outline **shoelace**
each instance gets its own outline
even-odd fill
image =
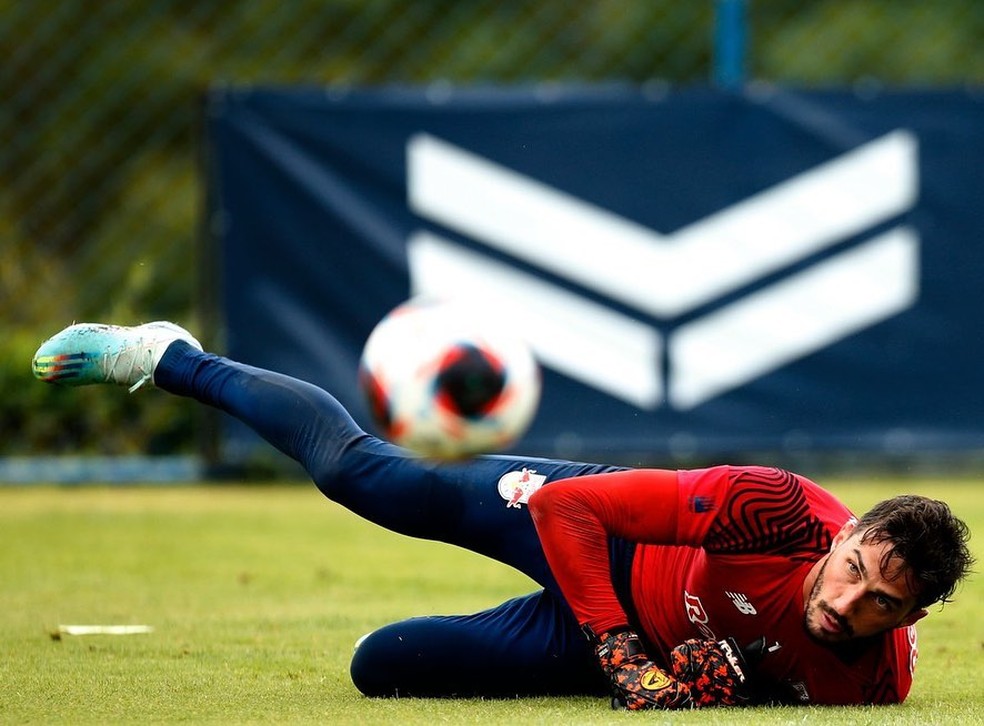
[[[153,355],[151,349],[138,344],[134,353],[128,357],[129,363],[122,380],[129,380],[137,370],[141,376],[127,389],[131,394],[151,380],[153,367]],[[130,348],[118,351],[114,353],[105,352],[101,360],[101,366],[104,379],[108,382],[120,382],[120,378],[116,369],[127,353],[134,349]],[[146,360],[146,366],[138,365],[143,354]]]

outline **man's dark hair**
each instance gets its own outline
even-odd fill
[[[916,608],[922,608],[937,602],[943,603],[950,602],[957,585],[969,572],[974,560],[968,548],[970,533],[966,524],[954,515],[946,503],[917,495],[902,495],[880,502],[862,516],[857,526],[862,542],[876,544],[888,541],[891,545],[880,562],[881,572],[890,579],[904,573],[910,587],[916,596]]]

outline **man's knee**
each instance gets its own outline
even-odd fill
[[[456,618],[437,616],[422,616],[393,623],[375,630],[357,641],[350,668],[350,674],[355,687],[367,697],[420,697],[424,698],[469,697],[480,695],[494,695],[484,693],[487,682],[480,678],[473,678],[474,662],[471,668],[463,668],[460,661],[461,638],[446,629],[447,622],[453,622]]]
[[[394,679],[394,675],[404,670],[407,666],[398,660],[399,655],[393,647],[392,636],[386,633],[387,627],[367,634],[357,640],[350,667],[350,675],[356,688],[367,697],[395,697],[403,695],[411,695],[400,690],[400,684]]]

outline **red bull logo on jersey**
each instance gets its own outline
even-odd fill
[[[535,470],[524,467],[521,471],[508,472],[501,477],[497,485],[499,494],[507,503],[507,508],[521,508],[521,504],[527,504],[531,495],[545,483],[547,477],[537,474]]]

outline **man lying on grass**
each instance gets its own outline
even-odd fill
[[[456,464],[426,461],[362,431],[332,395],[312,385],[206,353],[188,332],[167,322],[132,327],[74,324],[42,344],[33,361],[34,374],[43,381],[71,385],[112,382],[135,389],[146,383],[218,408],[242,420],[284,453],[302,463],[324,496],[395,532],[456,544],[510,565],[531,577],[543,588],[474,615],[417,617],[383,627],[360,639],[350,669],[356,687],[369,696],[492,697],[610,693],[614,705],[631,709],[671,709],[763,703],[876,704],[901,702],[908,694],[916,661],[916,623],[933,603],[946,603],[971,566],[967,528],[944,503],[913,494],[894,497],[857,518],[835,497],[804,477],[770,467],[724,466],[688,471],[641,469],[510,456],[480,457]]]

